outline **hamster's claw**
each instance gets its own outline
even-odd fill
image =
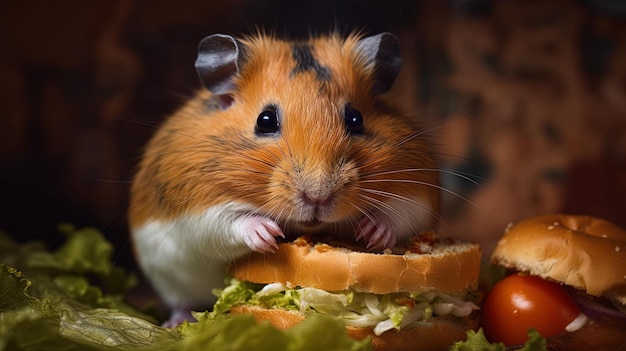
[[[244,242],[251,250],[262,253],[269,252],[273,253],[278,249],[278,245],[276,241],[275,237],[285,237],[280,227],[272,220],[266,217],[255,215],[248,215],[241,221],[242,237]]]
[[[376,216],[365,216],[359,223],[356,236],[357,241],[363,239],[367,249],[380,250],[393,247],[397,241],[390,225],[383,219]]]

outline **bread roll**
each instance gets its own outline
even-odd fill
[[[584,291],[588,294],[596,296],[605,296],[626,305],[626,231],[606,220],[588,216],[558,214],[529,218],[509,227],[498,243],[491,257],[492,263],[562,283]]]
[[[479,277],[481,250],[477,244],[461,242],[446,243],[442,242],[434,243],[428,253],[383,254],[363,252],[324,244],[313,244],[304,240],[280,244],[276,253],[272,254],[253,253],[236,262],[230,266],[230,274],[239,280],[265,284],[278,282],[290,286],[312,287],[329,291],[339,291],[351,289],[361,292],[368,292],[378,294],[386,294],[396,292],[420,292],[434,290],[447,293],[475,288]]]

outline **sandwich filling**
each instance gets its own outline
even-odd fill
[[[439,316],[467,317],[480,308],[472,300],[473,294],[467,292],[456,294],[428,291],[417,294],[404,292],[381,295],[350,290],[333,292],[307,287],[290,287],[278,282],[266,285],[240,281],[232,278],[224,288],[213,292],[219,297],[213,308],[213,314],[227,313],[232,307],[242,305],[255,306],[268,309],[279,308],[301,313],[305,316],[319,313],[340,318],[347,326],[362,327],[372,327],[375,334],[380,335],[391,329],[400,330],[404,328],[432,326],[431,317]]]

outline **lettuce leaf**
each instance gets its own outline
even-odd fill
[[[341,315],[350,310],[347,308],[351,303],[354,295],[352,292],[340,293],[333,293],[314,288],[300,288],[298,291],[302,302],[300,308],[302,311],[307,312],[314,309],[316,313],[322,313],[330,315]]]
[[[231,308],[238,305],[243,304],[253,296],[257,289],[256,289],[247,283],[232,279],[230,282],[225,282],[226,286],[224,289],[217,289],[212,292],[216,295],[223,297],[217,301],[213,307],[214,314],[222,314],[226,312]]]
[[[227,286],[214,292],[218,297],[214,310],[215,315],[227,313],[231,307],[238,305],[260,306],[264,308],[282,308],[300,311],[308,317],[320,314],[331,316],[340,320],[349,326],[360,327],[373,327],[374,335],[381,335],[385,332],[392,329],[400,330],[407,327],[420,326],[425,327],[433,325],[428,319],[434,315],[453,315],[459,317],[467,316],[480,308],[472,302],[466,300],[473,294],[460,295],[448,294],[431,290],[420,294],[415,294],[402,292],[393,294],[378,295],[350,290],[332,292],[310,287],[288,287],[279,282],[265,285],[242,282],[235,279],[230,279],[225,282]]]
[[[285,331],[279,331],[267,322],[258,322],[250,315],[239,315],[235,316],[217,315],[206,312],[193,315],[198,319],[198,323],[185,323],[180,327],[181,333],[185,336],[180,350],[189,351],[222,350],[267,350],[302,351],[325,350],[368,351],[372,350],[371,339],[367,338],[361,341],[356,341],[348,337],[345,331],[345,326],[339,319],[321,315],[312,316],[293,328]]]
[[[161,351],[188,350],[192,351],[219,350],[343,350],[366,351],[371,350],[370,340],[355,341],[346,336],[344,325],[333,317],[314,317],[285,332],[278,330],[267,323],[259,323],[250,316],[233,317],[206,312],[197,314],[198,323],[185,323],[174,329],[161,328],[154,318],[135,309],[124,302],[123,295],[135,282],[134,276],[112,265],[113,248],[100,232],[93,228],[76,229],[64,224],[60,229],[67,238],[65,244],[51,253],[41,242],[19,244],[0,231],[0,350],[62,350],[67,351],[152,350]],[[225,302],[223,308],[249,295],[256,287],[244,283],[233,288],[233,300]]]
[[[60,228],[67,238],[65,244],[50,253],[43,244],[35,242],[19,245],[5,234],[0,233],[0,309],[0,350],[123,350],[127,349],[144,350],[162,349],[170,351],[181,337],[178,333],[156,326],[153,318],[138,311],[125,303],[121,294],[133,285],[134,277],[113,266],[111,262],[113,248],[100,232],[92,228],[75,229],[71,226],[65,225]],[[107,292],[93,284],[92,280],[97,281]],[[154,348],[155,344],[163,347]],[[112,295],[108,291],[117,292]]]
[[[486,338],[483,332],[482,327],[477,331],[470,330],[466,333],[468,338],[464,341],[459,341],[449,347],[449,351],[506,351],[506,346],[502,343],[490,343]],[[535,329],[530,329],[528,335],[528,339],[521,348],[515,350],[520,351],[546,351],[546,341]]]
[[[300,297],[298,292],[294,290],[288,290],[283,293],[276,293],[262,296],[258,296],[258,301],[260,305],[267,306],[270,308],[278,308],[290,310],[298,310],[300,305],[296,302],[299,301]]]

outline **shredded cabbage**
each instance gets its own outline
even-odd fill
[[[477,305],[470,301],[466,301],[464,296],[443,293],[435,291],[428,291],[421,294],[399,293],[381,295],[352,291],[330,292],[314,288],[289,288],[279,283],[269,284],[259,289],[250,296],[250,286],[233,279],[230,283],[238,288],[225,287],[222,292],[216,305],[222,306],[221,301],[228,301],[232,304],[244,304],[258,305],[267,308],[292,308],[309,315],[321,314],[334,316],[344,321],[346,325],[358,327],[373,327],[375,335],[380,335],[389,330],[417,326],[429,326],[433,324],[428,321],[433,316],[441,316],[452,315],[458,317],[464,317],[479,309]],[[236,298],[227,296],[232,292],[242,295]]]

